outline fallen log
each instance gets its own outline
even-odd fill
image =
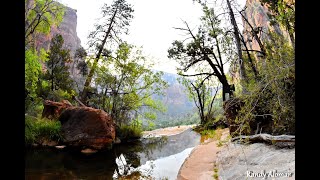
[[[280,147],[294,147],[295,145],[295,136],[293,135],[285,135],[273,136],[269,134],[258,134],[254,135],[248,136],[243,136],[243,135],[235,137],[231,139],[232,142],[236,141],[240,142],[255,143],[260,142],[268,144],[272,144],[277,146]]]

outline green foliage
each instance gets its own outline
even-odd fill
[[[47,56],[48,60],[46,63],[47,65],[47,70],[43,77],[44,80],[48,81],[48,83],[41,84],[44,85],[45,91],[53,91],[50,93],[57,94],[57,93],[52,92],[60,89],[69,92],[70,94],[74,93],[72,87],[73,89],[73,81],[70,77],[70,75],[67,65],[66,67],[66,63],[71,62],[70,54],[70,50],[67,50],[62,48],[64,41],[61,35],[57,34],[51,41],[50,48],[50,50]],[[47,90],[49,84],[50,88],[50,90],[48,89]]]
[[[132,124],[127,125],[125,124],[121,125],[118,131],[117,130],[117,135],[121,140],[136,139],[140,138],[142,135],[143,130],[142,127],[142,121],[138,119],[135,120],[130,123]]]
[[[288,32],[290,33],[294,33],[295,31],[295,24],[294,26],[295,20],[295,0],[260,0],[260,2],[264,5],[268,5],[268,9],[272,12],[268,14],[268,15],[271,20],[271,23],[276,23],[276,22],[285,27]]]
[[[199,133],[202,135],[206,135],[210,138],[213,138],[214,137],[216,133],[215,130],[207,129],[204,130]]]
[[[28,44],[32,38],[31,35],[35,33],[40,33],[47,34],[51,31],[51,26],[57,26],[62,22],[65,11],[65,7],[61,4],[53,0],[26,0],[25,3],[26,7],[25,12],[26,19],[25,17],[25,32],[26,44]]]
[[[25,96],[26,109],[28,109],[30,105],[31,101],[33,101],[36,97],[36,91],[38,78],[41,72],[41,65],[39,61],[39,58],[35,50],[34,49],[30,49],[25,51],[25,84],[26,98]]]
[[[111,115],[120,126],[124,123],[129,124],[133,115],[136,119],[138,115],[145,119],[152,120],[156,119],[156,115],[154,111],[165,111],[165,107],[161,103],[161,101],[157,101],[152,98],[152,95],[159,95],[163,94],[163,89],[167,87],[167,83],[161,78],[164,72],[154,72],[150,70],[153,64],[149,64],[148,60],[143,56],[141,50],[133,46],[126,43],[121,43],[116,52],[110,52],[109,56],[103,61],[97,69],[97,75],[94,81],[96,85],[100,90],[90,90],[96,93],[88,100],[92,105],[103,109]]]
[[[250,123],[255,121],[260,122],[267,121],[272,122],[272,128],[271,133],[275,134],[288,133],[295,134],[295,71],[294,50],[290,43],[283,37],[274,33],[270,33],[270,41],[265,42],[267,54],[266,59],[266,63],[259,63],[260,74],[259,81],[254,83],[252,82],[247,85],[249,92],[248,94],[244,94],[240,96],[245,105],[241,109],[236,119],[236,123],[241,124],[240,132],[247,133],[251,132]]]
[[[44,139],[49,140],[56,141],[60,141],[61,137],[60,133],[61,125],[59,121],[55,121],[51,120],[37,118],[32,116],[25,116],[25,143],[28,144],[37,143],[41,143]]]

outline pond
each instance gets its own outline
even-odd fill
[[[39,179],[44,180],[55,179],[171,179],[176,179],[179,170],[184,161],[189,155],[194,147],[200,143],[201,139],[200,135],[190,129],[188,129],[178,135],[169,136],[146,138],[142,138],[134,142],[120,144],[114,145],[113,149],[107,151],[90,154],[84,154],[78,151],[68,149],[38,148],[27,149],[25,157],[25,179],[35,180]]]

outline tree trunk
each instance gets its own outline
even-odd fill
[[[235,40],[236,42],[237,49],[239,58],[240,74],[240,78],[246,80],[246,74],[243,59],[241,45],[240,41],[240,37],[238,29],[234,15],[231,5],[229,0],[227,0],[227,3],[231,20],[231,23],[233,27]]]
[[[239,136],[231,139],[232,143],[234,141],[246,142],[253,143],[261,143],[272,144],[279,147],[291,147],[295,146],[295,136],[293,135],[285,135],[273,136],[269,134],[255,134],[257,135],[245,136]]]
[[[286,28],[290,38],[293,48],[295,48],[295,39],[293,33],[291,31],[290,25],[287,19],[286,22]]]
[[[93,77],[95,71],[98,64],[99,59],[101,55],[103,48],[110,33],[112,28],[113,22],[114,24],[114,19],[117,13],[117,9],[116,9],[111,19],[111,21],[107,31],[100,48],[94,61],[92,68],[91,68],[86,80],[81,96],[81,100],[86,104],[87,104],[87,96],[89,87]]]

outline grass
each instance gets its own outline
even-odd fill
[[[203,130],[199,133],[202,135],[206,135],[210,137],[211,138],[213,138],[214,137],[216,133],[215,130],[206,129],[204,130]]]
[[[218,180],[218,176],[219,178],[218,173],[218,167],[217,169],[216,164],[214,164],[214,170],[213,168],[214,174],[213,176],[215,180]]]
[[[220,140],[222,135],[223,129],[217,128],[216,130],[210,129],[206,129],[201,131],[200,134],[203,135],[208,136],[208,137],[213,139],[216,140]]]
[[[142,135],[143,130],[142,130],[141,126],[126,125],[122,125],[121,127],[120,125],[119,131],[118,129],[117,135],[119,138],[123,140],[124,139],[136,139],[141,137]]]
[[[39,118],[31,116],[25,116],[25,143],[28,144],[39,142],[44,139],[50,140],[53,141],[60,141],[61,137],[60,133],[61,125],[59,121],[44,119]]]

